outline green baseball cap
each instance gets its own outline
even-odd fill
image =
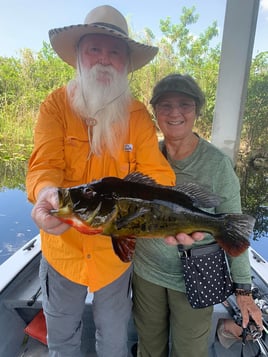
[[[184,75],[178,74],[170,74],[159,81],[156,85],[153,90],[153,94],[150,103],[154,107],[160,98],[162,96],[167,93],[171,92],[175,92],[184,94],[188,95],[194,99],[196,103],[196,111],[199,115],[201,109],[205,102],[205,97],[202,91],[196,81],[188,74]]]

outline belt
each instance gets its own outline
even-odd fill
[[[211,243],[213,244],[209,244],[196,247],[188,249],[184,249],[184,246],[180,245],[178,245],[178,254],[182,257],[199,256],[203,255],[208,254],[219,251],[222,248],[216,243]]]

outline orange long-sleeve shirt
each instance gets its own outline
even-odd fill
[[[124,146],[119,154],[119,159],[114,159],[107,151],[100,157],[93,155],[89,158],[89,146],[87,126],[79,117],[74,114],[69,105],[66,93],[66,88],[62,87],[53,92],[41,105],[39,117],[35,130],[34,149],[30,159],[26,182],[27,191],[29,200],[34,203],[39,191],[46,186],[67,187],[83,184],[107,176],[125,177],[130,172],[139,171],[154,178],[157,182],[168,185],[173,185],[175,181],[174,173],[158,148],[158,144],[154,125],[144,105],[137,101],[133,100],[130,110],[130,116],[129,133]],[[113,250],[110,237],[100,235],[90,236],[79,233],[75,228],[71,228],[60,236],[51,235],[41,230],[42,248],[43,254],[50,264],[61,274],[74,282],[88,286],[91,291],[95,291],[112,282],[117,278],[128,268],[129,264],[123,263],[115,254]]]

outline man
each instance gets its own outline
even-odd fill
[[[137,171],[150,176],[160,183],[168,185],[174,184],[175,180],[173,172],[159,150],[154,125],[144,105],[131,97],[127,78],[127,74],[145,65],[157,54],[157,48],[138,43],[129,38],[126,20],[117,10],[110,6],[101,6],[92,10],[87,16],[84,24],[51,30],[49,34],[52,47],[61,58],[77,70],[76,77],[65,86],[56,90],[48,96],[41,106],[34,137],[35,145],[30,160],[26,183],[29,200],[35,204],[32,213],[33,219],[40,228],[43,255],[40,266],[40,276],[43,299],[43,306],[48,332],[47,337],[50,357],[77,357],[82,356],[80,349],[82,326],[81,320],[88,288],[94,293],[93,306],[93,313],[96,330],[96,350],[99,357],[127,357],[127,328],[132,306],[130,293],[131,265],[122,262],[113,251],[110,237],[100,236],[86,236],[50,215],[50,209],[58,209],[57,187],[68,187],[83,184],[107,176],[125,177],[129,173]]]

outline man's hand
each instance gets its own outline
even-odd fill
[[[61,234],[71,227],[67,224],[62,222],[57,218],[51,215],[50,212],[51,209],[58,209],[59,204],[58,199],[57,189],[53,187],[46,187],[40,191],[37,201],[34,206],[31,214],[33,219],[39,228],[51,234],[57,235]]]

